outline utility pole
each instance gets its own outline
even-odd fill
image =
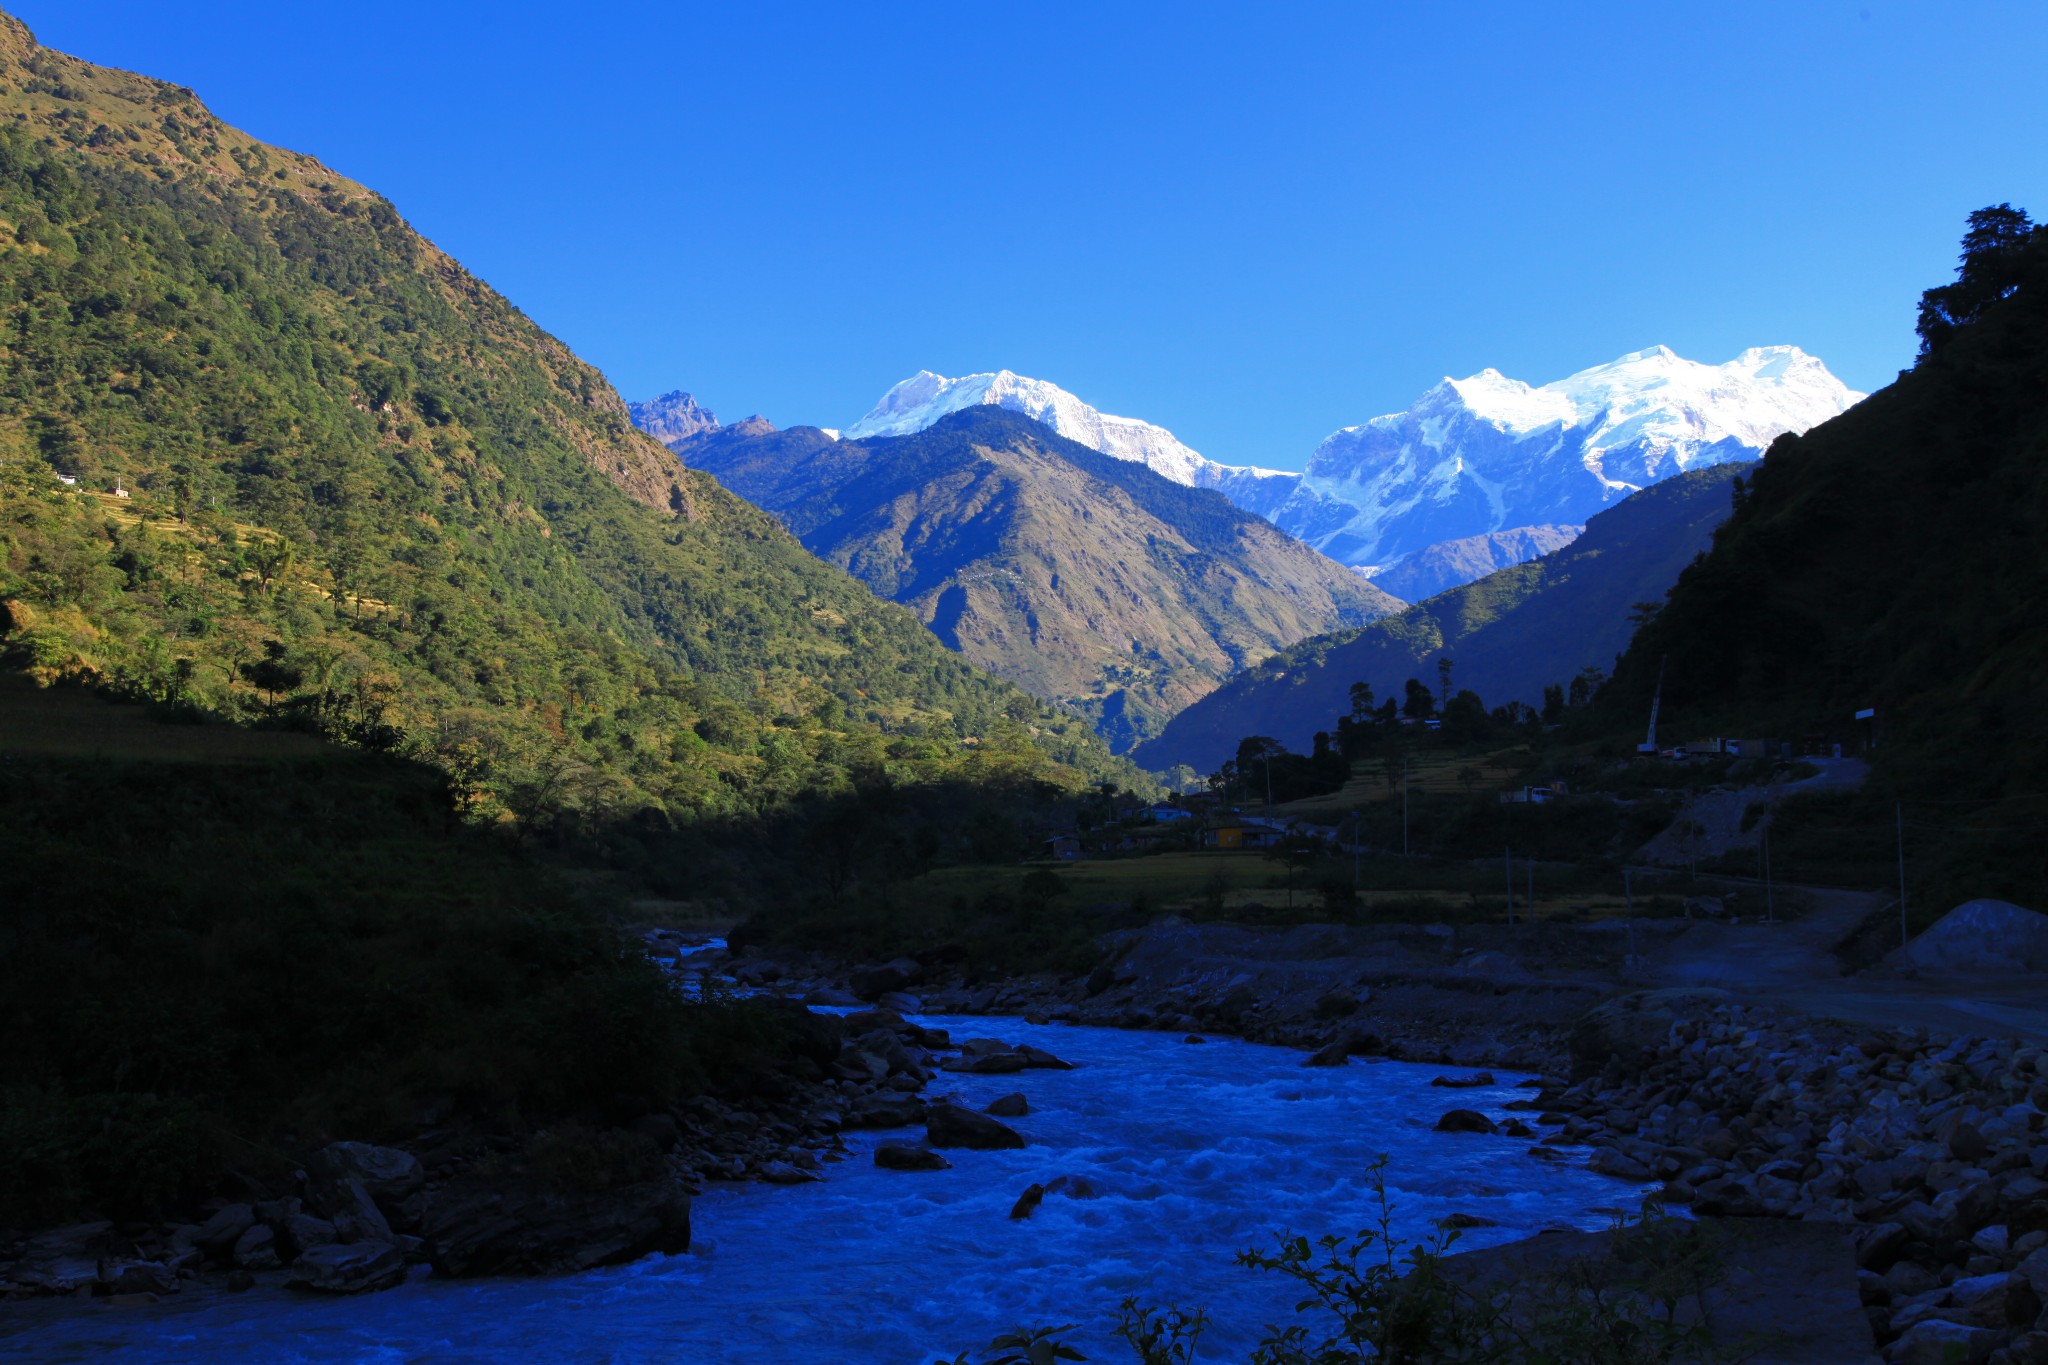
[[[1534,861],[1532,856],[1526,861],[1527,883],[1527,894],[1525,900],[1525,912],[1533,916],[1534,895],[1533,888]]]
[[[1774,903],[1771,865],[1769,847],[1769,827],[1767,823],[1762,831],[1761,847],[1766,895],[1766,923],[1774,923]]]
[[[1902,943],[1902,950],[1910,943],[1910,935],[1908,929],[1905,864],[1903,842],[1903,804],[1900,800],[1895,802],[1895,814],[1898,856],[1899,894],[1899,907]]]
[[[1358,890],[1361,879],[1362,831],[1360,821],[1361,813],[1357,808],[1351,812],[1353,828],[1353,848],[1354,872],[1353,879],[1354,893]]]
[[[1403,857],[1410,855],[1409,819],[1408,758],[1404,755],[1402,770],[1403,824]]]
[[[1512,874],[1511,847],[1504,849],[1504,869],[1506,878],[1507,896],[1507,913],[1509,926],[1515,925],[1515,913],[1514,890]]]
[[[1270,818],[1272,811],[1273,802],[1270,767],[1270,753],[1262,754],[1266,783],[1266,804],[1264,814]]]
[[[1627,926],[1628,942],[1627,965],[1634,966],[1637,957],[1630,869],[1624,868],[1624,889],[1627,912]]]

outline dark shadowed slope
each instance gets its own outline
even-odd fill
[[[1929,293],[1943,311],[1922,313],[1933,353],[1891,385],[1836,420],[1776,444],[1704,560],[1681,575],[1666,605],[1625,657],[1602,705],[1623,711],[1640,708],[1664,659],[1666,707],[1706,724],[1735,720],[1787,734],[1856,735],[1855,711],[1875,707],[1881,729],[1879,772],[1922,798],[2042,792],[2048,745],[2042,706],[2048,674],[2048,322],[2048,236],[2001,206],[1972,220],[2010,217],[2011,239],[1968,254],[1960,282]],[[2041,807],[2015,808],[1981,825],[2040,825]]]
[[[1178,716],[1159,737],[1133,753],[1137,761],[1158,772],[1185,762],[1206,774],[1232,755],[1242,737],[1262,733],[1301,750],[1348,707],[1351,684],[1365,680],[1380,697],[1398,696],[1406,678],[1435,679],[1436,660],[1447,654],[1454,662],[1456,686],[1476,690],[1490,706],[1517,699],[1535,706],[1546,684],[1565,682],[1587,667],[1606,669],[1629,641],[1635,603],[1658,600],[1730,511],[1730,478],[1754,466],[1726,465],[1688,472],[1643,490],[1590,520],[1583,535],[1559,551],[1487,576],[1361,629],[1309,639],[1256,666]]]

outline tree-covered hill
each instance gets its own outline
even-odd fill
[[[946,653],[913,616],[806,553],[781,527],[635,430],[605,379],[409,227],[388,202],[303,155],[266,146],[219,122],[188,90],[43,50],[16,20],[0,15],[0,651],[43,680],[75,679],[233,719],[300,724],[367,747],[399,749],[447,770],[475,814],[530,830],[670,829],[721,817],[752,817],[860,782],[968,777],[1075,785],[1092,776],[1137,780],[1086,729]]]
[[[2005,205],[1973,214],[1957,282],[1928,292],[1921,309],[1922,358],[1895,383],[1802,437],[1783,437],[1741,492],[1710,553],[1680,576],[1661,611],[1638,634],[1599,703],[1617,721],[1644,708],[1661,672],[1665,708],[1679,723],[1825,741],[1861,739],[1858,710],[1875,709],[1878,810],[1838,821],[1869,823],[1882,856],[1892,855],[1893,798],[1904,800],[1909,852],[1938,840],[1955,866],[1954,894],[2002,894],[2035,904],[2048,894],[2042,835],[2048,833],[2048,721],[2042,707],[2048,668],[2048,292],[2048,234]]]
[[[1638,602],[1658,599],[1730,511],[1730,479],[1752,466],[1725,465],[1690,471],[1637,492],[1589,521],[1583,534],[1565,547],[1448,591],[1361,629],[1327,634],[1303,641],[1249,669],[1175,718],[1159,737],[1135,752],[1136,759],[1155,769],[1183,763],[1207,773],[1232,756],[1245,736],[1265,734],[1306,752],[1311,736],[1351,709],[1350,687],[1366,682],[1380,699],[1399,698],[1407,678],[1436,683],[1439,659],[1450,658],[1456,687],[1472,689],[1491,705],[1513,701],[1537,707],[1547,686],[1567,685],[1585,669],[1607,669],[1629,641]]]
[[[976,664],[1090,718],[1119,751],[1156,734],[1167,719],[1249,663],[1307,636],[1384,616],[1402,605],[1363,579],[1211,491],[1177,485],[1144,465],[1096,452],[1015,411],[978,404],[906,436],[840,442],[813,427],[778,433],[753,422],[695,433],[671,443],[685,461],[778,516],[814,551],[915,612],[940,638]]]

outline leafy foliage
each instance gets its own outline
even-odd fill
[[[0,852],[11,890],[0,923],[0,1031],[36,1043],[0,1053],[0,1225],[34,1225],[92,1209],[113,1217],[156,1214],[208,1189],[230,1168],[262,1175],[288,1169],[286,1151],[340,1137],[376,1140],[461,1120],[518,1128],[564,1116],[618,1122],[702,1089],[724,1087],[786,1055],[775,1019],[740,1003],[684,1001],[649,961],[576,903],[557,879],[457,818],[441,774],[398,758],[333,749],[326,756],[273,763],[178,763],[0,756]]]
[[[1661,671],[1665,714],[1672,732],[1759,733],[1796,741],[1861,741],[1860,709],[1876,710],[1876,780],[1858,812],[1838,812],[1844,824],[1885,832],[1904,801],[1921,904],[1942,909],[1970,896],[1992,895],[2039,905],[2048,895],[2040,774],[2048,764],[2048,730],[2040,722],[2040,679],[2048,673],[2048,557],[2040,534],[2048,505],[2048,238],[2005,205],[1973,214],[1957,283],[1928,293],[1941,315],[1922,361],[1891,386],[1801,437],[1782,437],[1749,482],[1707,556],[1681,574],[1662,610],[1644,624],[1598,704],[1616,730],[1644,714]]]
[[[648,851],[651,834],[717,824],[727,846],[742,826],[861,782],[975,781],[988,772],[1070,787],[1095,774],[1136,781],[1074,718],[1054,713],[948,655],[914,618],[815,560],[773,522],[635,431],[604,379],[409,228],[387,202],[305,157],[258,144],[215,120],[188,91],[50,53],[0,16],[0,648],[8,665],[233,718],[303,726],[355,745],[415,755],[449,774],[468,813],[545,842],[590,844],[671,880],[733,861]]]

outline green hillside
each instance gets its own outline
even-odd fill
[[[1100,454],[1016,413],[983,405],[951,415],[922,432],[902,437],[840,442],[811,427],[781,433],[752,422],[675,440],[682,459],[780,517],[814,552],[914,611],[938,637],[977,665],[1090,719],[1117,750],[1129,749],[1242,667],[1306,636],[1383,616],[1401,603],[1213,491],[1186,488],[1141,465]]]
[[[1446,592],[1363,629],[1317,636],[1261,662],[1181,714],[1133,756],[1153,770],[1185,763],[1206,774],[1234,755],[1243,737],[1264,734],[1306,753],[1312,735],[1352,709],[1348,689],[1363,680],[1381,700],[1397,697],[1409,677],[1436,685],[1438,659],[1452,659],[1456,686],[1476,691],[1491,706],[1511,701],[1540,706],[1545,686],[1566,684],[1587,668],[1608,669],[1630,638],[1637,603],[1658,600],[1686,564],[1705,549],[1730,507],[1730,480],[1753,466],[1725,465],[1688,472],[1640,491],[1590,519],[1583,534],[1563,548]]]
[[[1077,722],[975,671],[934,642],[916,618],[812,557],[774,522],[636,431],[605,380],[408,226],[386,201],[302,155],[265,146],[218,122],[188,90],[42,50],[16,21],[0,15],[0,647],[9,666],[246,722],[297,725],[362,747],[399,750],[449,772],[473,815],[535,836],[622,839],[630,862],[678,827],[758,816],[880,774],[889,782],[992,777],[1073,786],[1092,776],[1138,779]]]

